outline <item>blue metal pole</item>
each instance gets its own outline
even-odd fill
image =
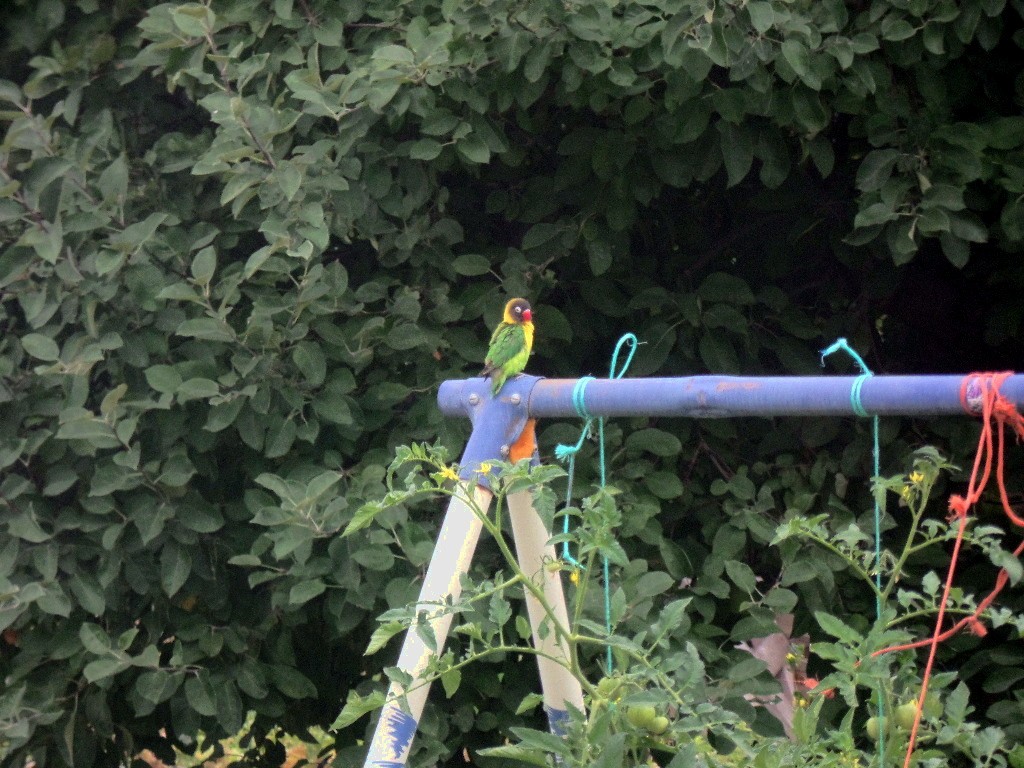
[[[598,417],[638,416],[668,416],[702,418],[757,416],[855,416],[852,390],[859,379],[859,402],[868,414],[918,416],[968,414],[982,391],[980,378],[974,375],[908,375],[789,377],[751,377],[706,375],[676,378],[587,379],[580,394],[581,379],[544,379],[525,375],[506,383],[498,399],[525,404],[528,418],[562,418],[582,415],[573,401],[581,403],[587,415]],[[438,394],[439,408],[448,416],[467,416],[473,411],[472,400],[478,401],[487,384],[482,378],[443,381]],[[1003,383],[1000,392],[1018,406],[1024,405],[1024,375],[1012,375]],[[961,402],[962,386],[967,409]]]

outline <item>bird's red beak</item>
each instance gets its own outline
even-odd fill
[[[525,322],[532,322],[532,311],[528,309],[525,309],[522,316]]]

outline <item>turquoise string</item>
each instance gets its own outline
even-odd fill
[[[585,391],[587,386],[595,377],[585,376],[577,380],[572,393],[572,403],[577,413],[585,422],[578,440],[575,445],[569,446],[562,444],[557,445],[555,449],[555,456],[559,460],[567,463],[567,483],[566,506],[570,505],[572,497],[575,468],[575,458],[587,437],[591,434],[591,427],[593,420],[585,406]],[[582,564],[573,557],[571,553],[568,540],[564,540],[562,544],[562,558],[574,568],[582,569]],[[570,530],[570,522],[567,514],[563,519],[563,533],[568,534]],[[603,446],[603,431],[602,433],[602,448]]]
[[[591,376],[584,376],[577,380],[572,393],[572,401],[575,409],[578,415],[588,421],[591,417],[585,406],[585,390],[590,381],[595,379]]]
[[[857,377],[851,387],[851,405],[856,415],[860,417],[866,417],[869,415],[861,401],[861,391],[863,384],[872,374],[866,373]]]
[[[844,351],[855,361],[862,373],[854,381],[851,387],[850,400],[852,409],[858,417],[866,417],[870,415],[864,407],[861,398],[862,386],[873,374],[860,355],[850,347],[845,338],[840,338],[821,353],[821,364],[824,368],[826,357],[838,351]],[[883,611],[881,585],[881,543],[880,538],[881,516],[881,506],[878,494],[874,493],[874,535],[875,557],[876,611],[876,619],[880,619]],[[880,477],[880,453],[879,418],[876,413],[872,418],[873,456],[873,473],[876,480]],[[884,695],[879,689],[878,700],[878,716],[880,723],[884,715]],[[884,753],[884,729],[879,729],[878,750],[880,758]]]
[[[572,401],[575,411],[585,422],[578,440],[574,446],[560,444],[555,447],[555,458],[567,463],[567,482],[566,507],[571,504],[575,466],[575,458],[587,437],[591,434],[594,418],[586,408],[585,395],[587,386],[595,377],[585,376],[577,380],[572,393]],[[618,379],[623,377],[632,360],[639,342],[635,334],[627,333],[620,338],[614,349],[611,359],[609,379]],[[602,557],[602,570],[606,632],[611,635],[611,614],[610,564],[607,557]],[[607,476],[603,417],[597,418],[598,428],[600,487],[605,488]],[[568,540],[564,540],[561,557],[573,567],[582,570],[583,566],[571,553]],[[617,368],[620,351],[626,343],[631,347],[621,368]],[[613,666],[612,648],[608,644],[606,651],[607,673],[611,674]],[[568,534],[570,530],[569,519],[567,514],[563,519],[563,533]]]

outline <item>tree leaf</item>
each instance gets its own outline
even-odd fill
[[[477,134],[473,133],[457,142],[455,146],[458,153],[466,160],[474,164],[487,164],[490,160],[490,149],[485,141]]]
[[[228,733],[237,733],[243,725],[245,713],[235,682],[221,678],[213,685],[214,699],[217,719],[221,727]]]
[[[751,657],[742,659],[730,668],[727,673],[727,678],[734,683],[748,680],[766,671],[767,668],[764,661],[755,657]]]
[[[306,698],[315,698],[317,694],[317,689],[307,677],[291,666],[281,665],[274,665],[269,668],[270,676],[274,686],[286,696],[293,699]]]
[[[409,150],[409,155],[410,159],[424,161],[429,161],[433,160],[439,156],[443,148],[440,142],[433,139],[422,139],[413,143]]]
[[[192,571],[192,558],[188,550],[176,543],[172,542],[164,546],[161,553],[161,567],[160,571],[161,583],[164,593],[170,596],[174,596],[186,582]]]
[[[215,15],[211,9],[199,3],[185,3],[174,8],[171,12],[171,17],[175,25],[186,35],[194,37],[203,37],[215,26]]]
[[[636,599],[641,599],[658,596],[663,594],[675,585],[675,580],[667,573],[660,571],[652,571],[642,575],[637,581],[633,587],[636,594]]]
[[[151,388],[158,392],[172,394],[176,392],[183,382],[181,376],[177,371],[175,367],[170,365],[159,364],[147,368],[144,373],[147,382]]]
[[[108,448],[119,447],[121,443],[108,423],[89,414],[63,423],[58,430],[56,435],[57,439],[74,440],[83,440],[99,448]]]
[[[736,125],[723,121],[718,126],[720,136],[723,159],[726,169],[728,186],[733,186],[739,183],[748,173],[753,161],[753,146],[749,136],[745,130]]]
[[[301,372],[309,385],[313,387],[318,387],[323,384],[326,378],[327,368],[326,359],[320,346],[310,342],[303,342],[295,346],[292,356],[294,362]]]
[[[898,214],[895,212],[890,204],[883,202],[877,202],[858,212],[854,220],[854,226],[858,228],[866,228],[892,221],[898,218]]]
[[[760,34],[764,34],[772,27],[775,21],[775,15],[771,3],[760,0],[755,0],[747,4],[747,9],[750,16],[753,27]]]
[[[296,606],[301,605],[318,596],[324,592],[326,586],[321,579],[312,579],[298,583],[293,586],[289,592],[289,605]]]
[[[299,429],[293,418],[289,417],[278,422],[276,426],[272,426],[268,431],[264,451],[264,455],[269,458],[278,458],[286,455],[293,447]]]
[[[400,45],[391,44],[381,46],[375,49],[372,55],[372,60],[390,65],[410,65],[414,63],[414,56],[412,51],[405,47]]]
[[[27,353],[37,359],[49,362],[58,360],[60,355],[60,351],[59,347],[53,339],[40,333],[29,333],[22,337],[21,342],[22,346]]]
[[[107,634],[99,625],[85,621],[79,628],[79,638],[87,651],[97,655],[104,656],[108,654],[112,646],[110,638]]]
[[[178,689],[184,680],[184,672],[171,672],[160,669],[155,669],[144,673],[137,678],[135,685],[135,691],[144,699],[154,704],[159,704],[169,699]]]
[[[950,215],[950,226],[952,234],[967,242],[984,243],[988,241],[988,230],[975,214],[968,212],[958,212]]]
[[[193,259],[191,266],[191,272],[194,279],[198,285],[204,286],[209,284],[214,274],[216,267],[216,252],[213,247],[206,247],[198,252]]]
[[[455,258],[452,262],[452,267],[456,273],[465,276],[475,276],[487,274],[490,270],[490,262],[486,257],[476,254],[464,254]]]
[[[882,21],[881,30],[883,39],[895,42],[903,41],[913,37],[916,33],[915,28],[906,20],[890,14]]]
[[[648,428],[631,432],[627,437],[625,443],[626,448],[630,450],[643,450],[657,456],[666,457],[678,455],[682,449],[682,443],[676,435],[667,431],[655,428]]]
[[[713,272],[708,275],[697,289],[697,293],[702,300],[709,302],[723,302],[741,304],[753,304],[756,299],[747,282],[738,276],[723,272]]]
[[[175,393],[179,402],[185,402],[198,399],[207,400],[218,395],[220,391],[219,385],[216,382],[206,378],[199,377],[195,377],[184,381],[176,388]]]
[[[806,45],[799,40],[791,37],[784,40],[781,46],[783,57],[803,83],[813,90],[818,91],[821,87],[821,80],[814,72],[811,65],[811,54]]]
[[[130,664],[128,661],[120,658],[101,658],[87,663],[83,669],[83,675],[89,683],[95,683],[106,678],[120,673],[129,668]]]
[[[222,321],[211,318],[196,318],[181,322],[176,331],[177,335],[212,341],[233,341],[235,336],[228,325]]]
[[[896,162],[901,155],[896,149],[884,149],[870,151],[865,157],[857,171],[857,188],[863,192],[869,192],[878,190],[889,180]]]
[[[189,706],[199,714],[210,718],[217,714],[213,688],[209,683],[204,670],[197,675],[186,679],[184,685],[185,696]]]

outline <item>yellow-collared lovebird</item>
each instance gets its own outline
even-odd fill
[[[484,367],[480,375],[491,378],[492,395],[497,395],[507,379],[521,373],[525,367],[532,349],[534,334],[534,326],[532,322],[532,309],[530,303],[522,298],[512,298],[505,306],[502,322],[496,327],[492,335]]]

